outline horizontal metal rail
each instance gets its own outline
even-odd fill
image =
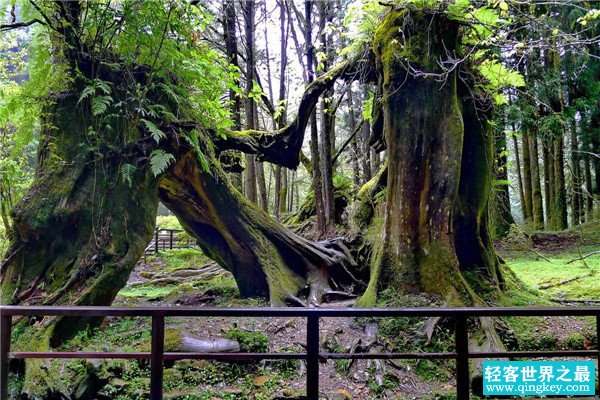
[[[469,399],[469,359],[493,358],[594,357],[600,361],[600,346],[595,350],[518,351],[498,352],[469,352],[467,318],[487,317],[562,316],[595,316],[597,331],[600,331],[600,307],[535,307],[519,308],[513,307],[465,308],[400,308],[378,309],[336,308],[220,308],[176,307],[134,307],[130,308],[83,306],[59,306],[55,307],[33,306],[0,306],[0,400],[7,399],[8,364],[10,359],[42,358],[49,359],[150,359],[151,369],[150,397],[154,400],[163,399],[163,360],[201,359],[206,360],[236,361],[288,359],[301,359],[307,362],[307,400],[317,400],[319,393],[319,360],[339,359],[456,359],[457,396],[459,400]],[[165,317],[302,317],[307,318],[306,353],[185,353],[164,351]],[[124,317],[152,317],[151,351],[126,353],[102,352],[10,352],[10,340],[13,316]],[[429,353],[425,352],[389,353],[320,353],[319,320],[325,317],[337,318],[344,317],[422,317],[440,317],[453,318],[455,322],[455,352]]]

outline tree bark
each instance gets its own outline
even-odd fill
[[[521,124],[522,136],[523,160],[523,180],[524,198],[525,202],[522,206],[523,210],[524,221],[527,226],[532,226],[533,220],[533,208],[531,164],[530,143],[529,131]]]
[[[225,48],[226,46],[226,55],[230,64],[239,69],[237,36],[236,31],[235,5],[233,0],[226,0],[223,4],[223,16],[222,20]],[[230,109],[232,114],[233,126],[234,130],[242,130],[242,125],[241,115],[242,111],[242,104],[241,99],[233,89],[229,89],[228,93],[230,104]],[[233,184],[239,191],[243,191],[242,173],[238,172],[232,172],[231,176]],[[240,152],[234,152],[237,158],[241,158]],[[233,82],[239,85],[239,80]]]
[[[119,151],[106,150],[101,155],[93,144],[81,137],[87,133],[92,120],[90,112],[74,93],[64,93],[54,98],[54,104],[44,109],[43,138],[38,147],[35,179],[28,192],[14,210],[14,225],[13,240],[0,269],[0,303],[28,305],[110,305],[118,292],[126,283],[132,270],[152,237],[158,204],[156,180],[150,172],[147,159],[155,143],[152,139],[141,146],[138,142]],[[97,318],[57,318],[49,320],[44,335],[45,343],[39,343],[40,348],[57,345],[88,325],[98,325],[101,320]],[[115,124],[114,132],[122,132],[115,127],[125,127],[131,137],[140,137],[137,128],[125,119],[119,119]],[[127,179],[123,179],[121,167],[125,164],[135,165],[137,169]],[[115,136],[104,140],[120,142],[124,139]]]
[[[312,186],[315,196],[316,204],[317,232],[321,235],[325,233],[326,224],[325,209],[322,187],[322,178],[319,151],[319,141],[316,114],[314,111],[310,119],[311,138],[310,143],[310,148],[312,167]],[[314,74],[313,70],[314,60],[312,40],[312,0],[305,0],[305,21],[304,32],[306,47],[306,55],[307,79],[310,86],[314,79]]]
[[[358,159],[359,155],[358,148],[358,144],[356,138],[354,137],[351,142],[351,154],[350,156],[352,164],[353,171],[352,173],[354,186],[357,188],[360,186],[360,176],[359,171],[360,171]],[[356,123],[354,113],[354,108],[352,91],[349,87],[347,100],[348,106],[348,122],[349,134],[354,134],[356,127]]]
[[[354,263],[346,247],[338,240],[313,243],[291,232],[252,203],[247,201],[234,190],[222,170],[217,165],[209,171],[204,171],[200,168],[195,153],[184,149],[177,162],[160,183],[159,194],[161,200],[178,218],[186,230],[197,238],[198,243],[206,254],[234,275],[242,297],[258,296],[269,298],[272,304],[282,305],[288,297],[297,295],[303,287],[310,286],[309,303],[319,303],[323,295],[330,290],[332,282],[348,282]],[[206,155],[212,157],[207,148]]]
[[[246,129],[251,130],[256,129],[257,116],[255,115],[256,109],[254,99],[250,96],[253,88],[255,63],[254,42],[254,30],[255,2],[252,0],[244,0],[243,7],[245,22],[246,48],[246,69],[245,73],[246,83],[246,94],[247,96],[245,104],[246,112]],[[248,199],[256,204],[257,201],[257,176],[255,155],[250,154],[245,155],[245,186],[245,194]]]
[[[571,121],[571,170],[572,174],[571,195],[572,200],[571,204],[572,206],[571,225],[574,226],[578,225],[584,220],[585,216],[583,209],[582,182],[581,177],[581,168],[578,138],[577,131],[577,121],[574,116]]]
[[[518,191],[521,208],[523,216],[523,220],[525,223],[525,199],[523,179],[522,173],[521,162],[518,140],[516,134],[516,128],[514,122],[512,124],[512,135],[513,143],[516,165],[516,170],[518,186]]]
[[[510,225],[515,223],[511,211],[508,178],[508,169],[506,132],[503,128],[499,133],[495,135],[495,169],[494,174],[497,180],[501,182],[493,191],[493,196],[490,200],[491,227],[491,231],[494,237],[505,237],[508,233],[510,229]]]
[[[321,118],[320,155],[322,178],[322,186],[325,222],[325,231],[326,235],[330,236],[334,234],[336,230],[335,219],[335,206],[333,180],[333,149],[332,142],[334,138],[333,132],[334,128],[334,121],[331,109],[334,91],[332,87],[324,92],[322,97],[320,110]],[[326,24],[331,23],[332,2],[322,1],[318,2],[320,18],[320,28],[321,32],[320,39],[322,46],[322,50],[327,57],[321,61],[324,73],[328,71],[330,63],[329,59],[332,55],[330,38],[325,29]]]
[[[530,165],[532,184],[532,228],[536,230],[544,230],[544,220],[543,199],[540,178],[539,164],[538,143],[537,134],[534,127],[528,127],[525,129],[530,129],[529,141],[530,151]]]
[[[559,230],[567,229],[568,227],[565,178],[564,167],[564,149],[563,136],[562,134],[553,141],[553,164],[555,184],[554,183],[555,192],[554,205],[556,212],[555,228]]]
[[[555,208],[553,207],[554,195],[554,170],[552,166],[550,144],[548,140],[544,140],[542,143],[543,152],[544,174],[545,185],[544,186],[544,198],[545,204],[547,225],[548,229],[555,229],[555,219],[556,221]]]
[[[382,79],[381,114],[383,131],[388,154],[387,198],[383,237],[377,247],[372,266],[369,286],[360,301],[360,305],[374,305],[379,285],[393,286],[401,291],[420,290],[443,297],[448,304],[482,304],[481,300],[472,288],[482,289],[481,293],[496,293],[502,280],[497,267],[498,263],[487,230],[487,205],[493,156],[492,138],[484,127],[486,122],[475,121],[474,107],[458,95],[456,71],[439,70],[437,59],[457,49],[458,25],[442,16],[404,10],[390,12],[376,31],[374,45],[378,71]],[[440,74],[441,79],[430,79],[408,72],[404,66],[400,48],[421,49],[418,53],[408,55],[412,68],[429,74]],[[479,271],[469,283],[462,271]]]

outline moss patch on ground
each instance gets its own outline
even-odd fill
[[[525,254],[520,257],[512,257],[506,260],[509,266],[519,279],[532,289],[539,290],[547,296],[552,298],[575,299],[600,299],[600,281],[597,274],[600,270],[600,254],[586,258],[585,262],[579,261],[567,264],[567,262],[581,256],[577,253],[571,252],[544,256],[548,259],[530,254]],[[584,255],[599,248],[587,247],[580,250]],[[581,277],[571,282],[564,282],[577,277]],[[558,284],[559,286],[547,287]]]

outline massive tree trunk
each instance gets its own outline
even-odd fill
[[[379,285],[390,285],[404,291],[417,289],[442,296],[448,305],[482,304],[473,286],[483,294],[498,291],[502,279],[497,267],[497,260],[487,230],[487,205],[493,156],[492,139],[484,117],[478,122],[471,100],[459,99],[456,71],[439,70],[439,61],[449,52],[457,51],[458,25],[442,16],[404,10],[390,12],[376,32],[374,45],[378,71],[383,80],[381,103],[383,130],[388,153],[386,217],[383,236],[373,261],[369,286],[359,303],[363,305],[374,305]],[[468,282],[461,272],[477,270],[472,281]],[[411,72],[406,72],[410,61]],[[428,75],[437,73],[437,78]]]
[[[350,269],[355,265],[345,246],[338,240],[313,243],[291,232],[252,203],[243,198],[231,185],[222,170],[216,166],[209,171],[201,170],[196,155],[190,150],[178,157],[178,162],[161,181],[159,192],[160,199],[178,218],[186,230],[197,238],[198,243],[208,256],[233,273],[242,296],[258,296],[269,298],[272,304],[283,304],[285,300],[296,295],[306,286],[310,287],[309,302],[318,303],[326,292],[330,291],[332,282],[351,282]],[[208,150],[206,156],[213,157]]]
[[[89,111],[78,104],[78,96],[71,93],[59,95],[44,111],[43,138],[39,146],[34,182],[26,195],[14,210],[15,224],[11,246],[0,268],[1,273],[0,304],[81,305],[109,305],[125,283],[152,236],[158,202],[156,181],[149,170],[147,159],[155,143],[152,139],[143,146],[138,142],[125,148],[113,149],[100,143],[122,143],[124,137],[138,137],[137,128],[123,118],[113,122],[115,134],[104,138],[105,142],[87,131],[93,120]],[[57,344],[95,320],[62,318],[53,319],[45,336],[51,344]],[[137,166],[137,170],[123,177],[122,166],[128,164]],[[116,136],[119,131],[123,136]]]

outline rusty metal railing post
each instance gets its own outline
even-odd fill
[[[152,400],[163,400],[163,390],[164,346],[164,326],[165,328],[164,316],[152,316],[151,360],[150,399]]]
[[[318,400],[319,394],[319,354],[320,350],[319,327],[319,315],[309,314],[307,317],[307,339],[306,378],[306,396],[308,400]]]
[[[154,250],[155,254],[158,254],[159,252],[159,247],[158,249],[159,243],[159,230],[158,225],[155,229],[155,246]]]
[[[10,350],[11,340],[12,320],[12,316],[8,315],[0,315],[0,400],[8,400],[8,375],[9,363],[8,354]]]
[[[457,356],[456,361],[456,373],[457,395],[457,400],[469,400],[470,387],[469,364],[468,336],[467,319],[465,315],[456,315],[455,320],[455,344]]]

